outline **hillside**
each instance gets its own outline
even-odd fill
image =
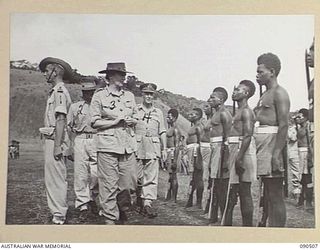
[[[44,116],[46,99],[49,92],[49,86],[46,82],[44,77],[39,71],[11,68],[10,73],[10,94],[9,139],[17,139],[35,137],[39,136],[39,128],[43,126],[43,122]],[[81,99],[81,90],[80,85],[74,84],[65,84],[70,93],[73,103]],[[154,104],[161,109],[166,114],[170,107],[168,104],[162,101],[163,96],[161,94]],[[185,134],[189,126],[189,122],[181,115],[178,120],[178,124],[181,128],[184,134]],[[137,103],[141,103],[142,98],[138,96],[136,98]]]

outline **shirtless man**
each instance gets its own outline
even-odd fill
[[[221,87],[216,87],[211,95],[212,106],[215,110],[215,112],[211,119],[211,123],[212,129],[210,135],[211,150],[210,169],[210,178],[214,178],[214,186],[212,190],[211,198],[211,202],[209,210],[209,217],[210,223],[214,223],[218,221],[218,206],[220,209],[221,214],[223,213],[225,208],[228,184],[229,172],[227,163],[228,157],[228,138],[230,131],[232,123],[232,117],[230,113],[224,105],[224,104],[228,97],[227,91]]]
[[[203,189],[205,190],[205,195],[208,197],[204,212],[205,214],[209,212],[210,198],[211,196],[210,191],[212,183],[212,180],[209,181],[209,165],[211,153],[210,140],[210,135],[212,127],[211,124],[211,120],[213,113],[213,109],[211,106],[211,100],[210,97],[203,107],[203,110],[206,115],[206,119],[203,124],[202,130],[201,131],[200,146],[200,150],[202,158],[203,166],[203,178],[204,184],[208,183],[208,184],[207,188]]]
[[[283,196],[284,191],[283,186],[284,174],[283,153],[282,151],[286,143],[290,106],[290,101],[286,90],[278,84],[277,77],[281,68],[281,64],[279,58],[275,55],[271,53],[260,55],[257,61],[257,74],[256,78],[259,85],[265,85],[267,90],[263,94],[260,99],[257,106],[254,110],[256,115],[257,125],[254,137],[256,141],[257,155],[257,173],[263,181],[266,196],[265,198],[268,204],[267,208],[269,217],[269,226],[274,227],[284,227],[286,222],[286,209]]]
[[[190,187],[189,198],[186,207],[191,207],[193,204],[193,194],[196,189],[197,201],[197,207],[201,209],[202,207],[202,199],[204,187],[203,180],[203,168],[202,159],[200,151],[200,139],[202,127],[201,120],[203,113],[200,108],[194,108],[189,114],[189,120],[191,123],[191,127],[188,132],[187,143],[187,151],[189,166],[189,171],[192,175],[190,183]]]
[[[168,129],[166,134],[167,138],[167,149],[168,151],[166,164],[169,175],[169,182],[170,184],[166,198],[166,200],[171,200],[172,197],[176,203],[177,199],[178,186],[177,173],[177,162],[179,150],[179,142],[181,133],[176,124],[177,119],[179,114],[177,109],[170,109],[168,112],[167,117]]]
[[[253,204],[251,192],[251,182],[254,181],[256,174],[256,152],[254,140],[252,140],[254,125],[254,114],[248,105],[248,99],[254,95],[255,91],[255,87],[254,83],[248,80],[242,80],[233,92],[232,99],[237,102],[238,108],[233,118],[233,123],[230,134],[229,141],[229,165],[230,173],[228,203],[226,211],[224,225],[231,226],[232,224],[232,218],[234,206],[237,204],[237,197],[240,196],[240,205],[242,217],[242,222],[243,226],[252,226],[253,214]]]
[[[313,194],[312,185],[310,188],[310,183],[312,183],[311,177],[310,170],[308,166],[308,139],[307,135],[309,127],[308,117],[309,113],[307,109],[300,109],[299,114],[295,117],[295,121],[298,125],[297,136],[298,147],[299,157],[299,177],[301,185],[301,190],[299,200],[297,206],[304,206],[304,202],[306,201],[306,208],[308,209],[312,208],[312,192]]]

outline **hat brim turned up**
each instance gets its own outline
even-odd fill
[[[43,72],[45,71],[47,65],[52,64],[57,64],[61,66],[64,70],[64,74],[63,79],[66,80],[71,80],[73,75],[73,70],[71,66],[66,62],[60,59],[51,57],[47,57],[40,62],[39,67],[40,71]]]

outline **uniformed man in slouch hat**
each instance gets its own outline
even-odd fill
[[[45,127],[39,129],[45,140],[45,182],[48,206],[52,215],[52,222],[59,225],[64,224],[66,220],[66,214],[68,209],[67,200],[67,173],[64,155],[67,136],[66,129],[66,117],[71,103],[71,99],[68,90],[65,88],[64,81],[69,80],[72,76],[72,69],[70,65],[64,61],[57,58],[47,57],[40,62],[39,69],[43,72],[48,82],[52,87],[47,101],[45,115]]]
[[[167,156],[166,141],[166,131],[164,123],[164,119],[162,111],[154,106],[153,101],[157,86],[152,83],[145,83],[140,86],[143,98],[143,104],[138,105],[137,112],[136,136],[137,140],[138,179],[137,196],[137,205],[141,207],[141,213],[148,217],[152,218],[157,216],[156,210],[152,207],[152,203],[157,197],[159,166],[160,156],[164,162]]]
[[[104,217],[105,224],[111,225],[117,222],[123,223],[127,220],[126,211],[130,210],[131,200],[130,193],[135,190],[137,181],[135,152],[137,148],[137,144],[134,131],[134,127],[137,121],[133,116],[137,111],[134,95],[130,92],[123,89],[123,85],[126,78],[127,71],[124,62],[108,63],[106,69],[98,73],[106,73],[107,87],[98,89],[93,96],[90,107],[92,127],[98,130],[97,134],[98,170],[99,197],[101,209],[99,214]]]
[[[80,222],[86,222],[90,208],[92,213],[96,213],[97,207],[95,201],[98,191],[97,166],[97,153],[95,141],[97,131],[91,127],[90,103],[93,95],[97,87],[95,77],[84,77],[81,79],[82,91],[82,96],[83,100],[72,104],[70,107],[67,118],[68,122],[68,128],[73,134],[72,138],[74,137],[73,149],[74,155],[74,189],[76,198],[75,203],[75,208],[79,209],[80,213]]]

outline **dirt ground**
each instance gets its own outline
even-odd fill
[[[44,181],[44,170],[43,145],[41,140],[34,139],[25,141],[20,144],[20,159],[9,159],[7,191],[6,224],[51,224],[51,219],[46,200]],[[134,225],[184,225],[203,226],[208,225],[208,220],[201,209],[194,208],[185,208],[189,179],[191,177],[181,174],[178,175],[179,184],[178,203],[164,201],[164,199],[168,184],[168,175],[165,171],[160,171],[159,179],[158,200],[153,203],[158,213],[158,217],[151,219],[146,218],[134,211],[130,212],[127,224]],[[301,209],[296,208],[292,199],[286,198],[287,220],[286,227],[293,228],[315,228],[315,220],[314,213]],[[73,170],[72,163],[68,162],[67,166],[68,170],[68,181],[69,185],[68,194],[68,202],[69,208],[67,216],[67,224],[80,224],[78,217],[79,213],[74,207],[73,176]],[[233,224],[235,226],[241,226],[241,217],[239,203],[235,206]],[[103,224],[102,218],[92,214],[85,224]],[[254,204],[257,205],[258,182],[255,182],[252,187]],[[256,216],[254,213],[254,225],[256,221]],[[210,226],[220,226],[218,223]]]

